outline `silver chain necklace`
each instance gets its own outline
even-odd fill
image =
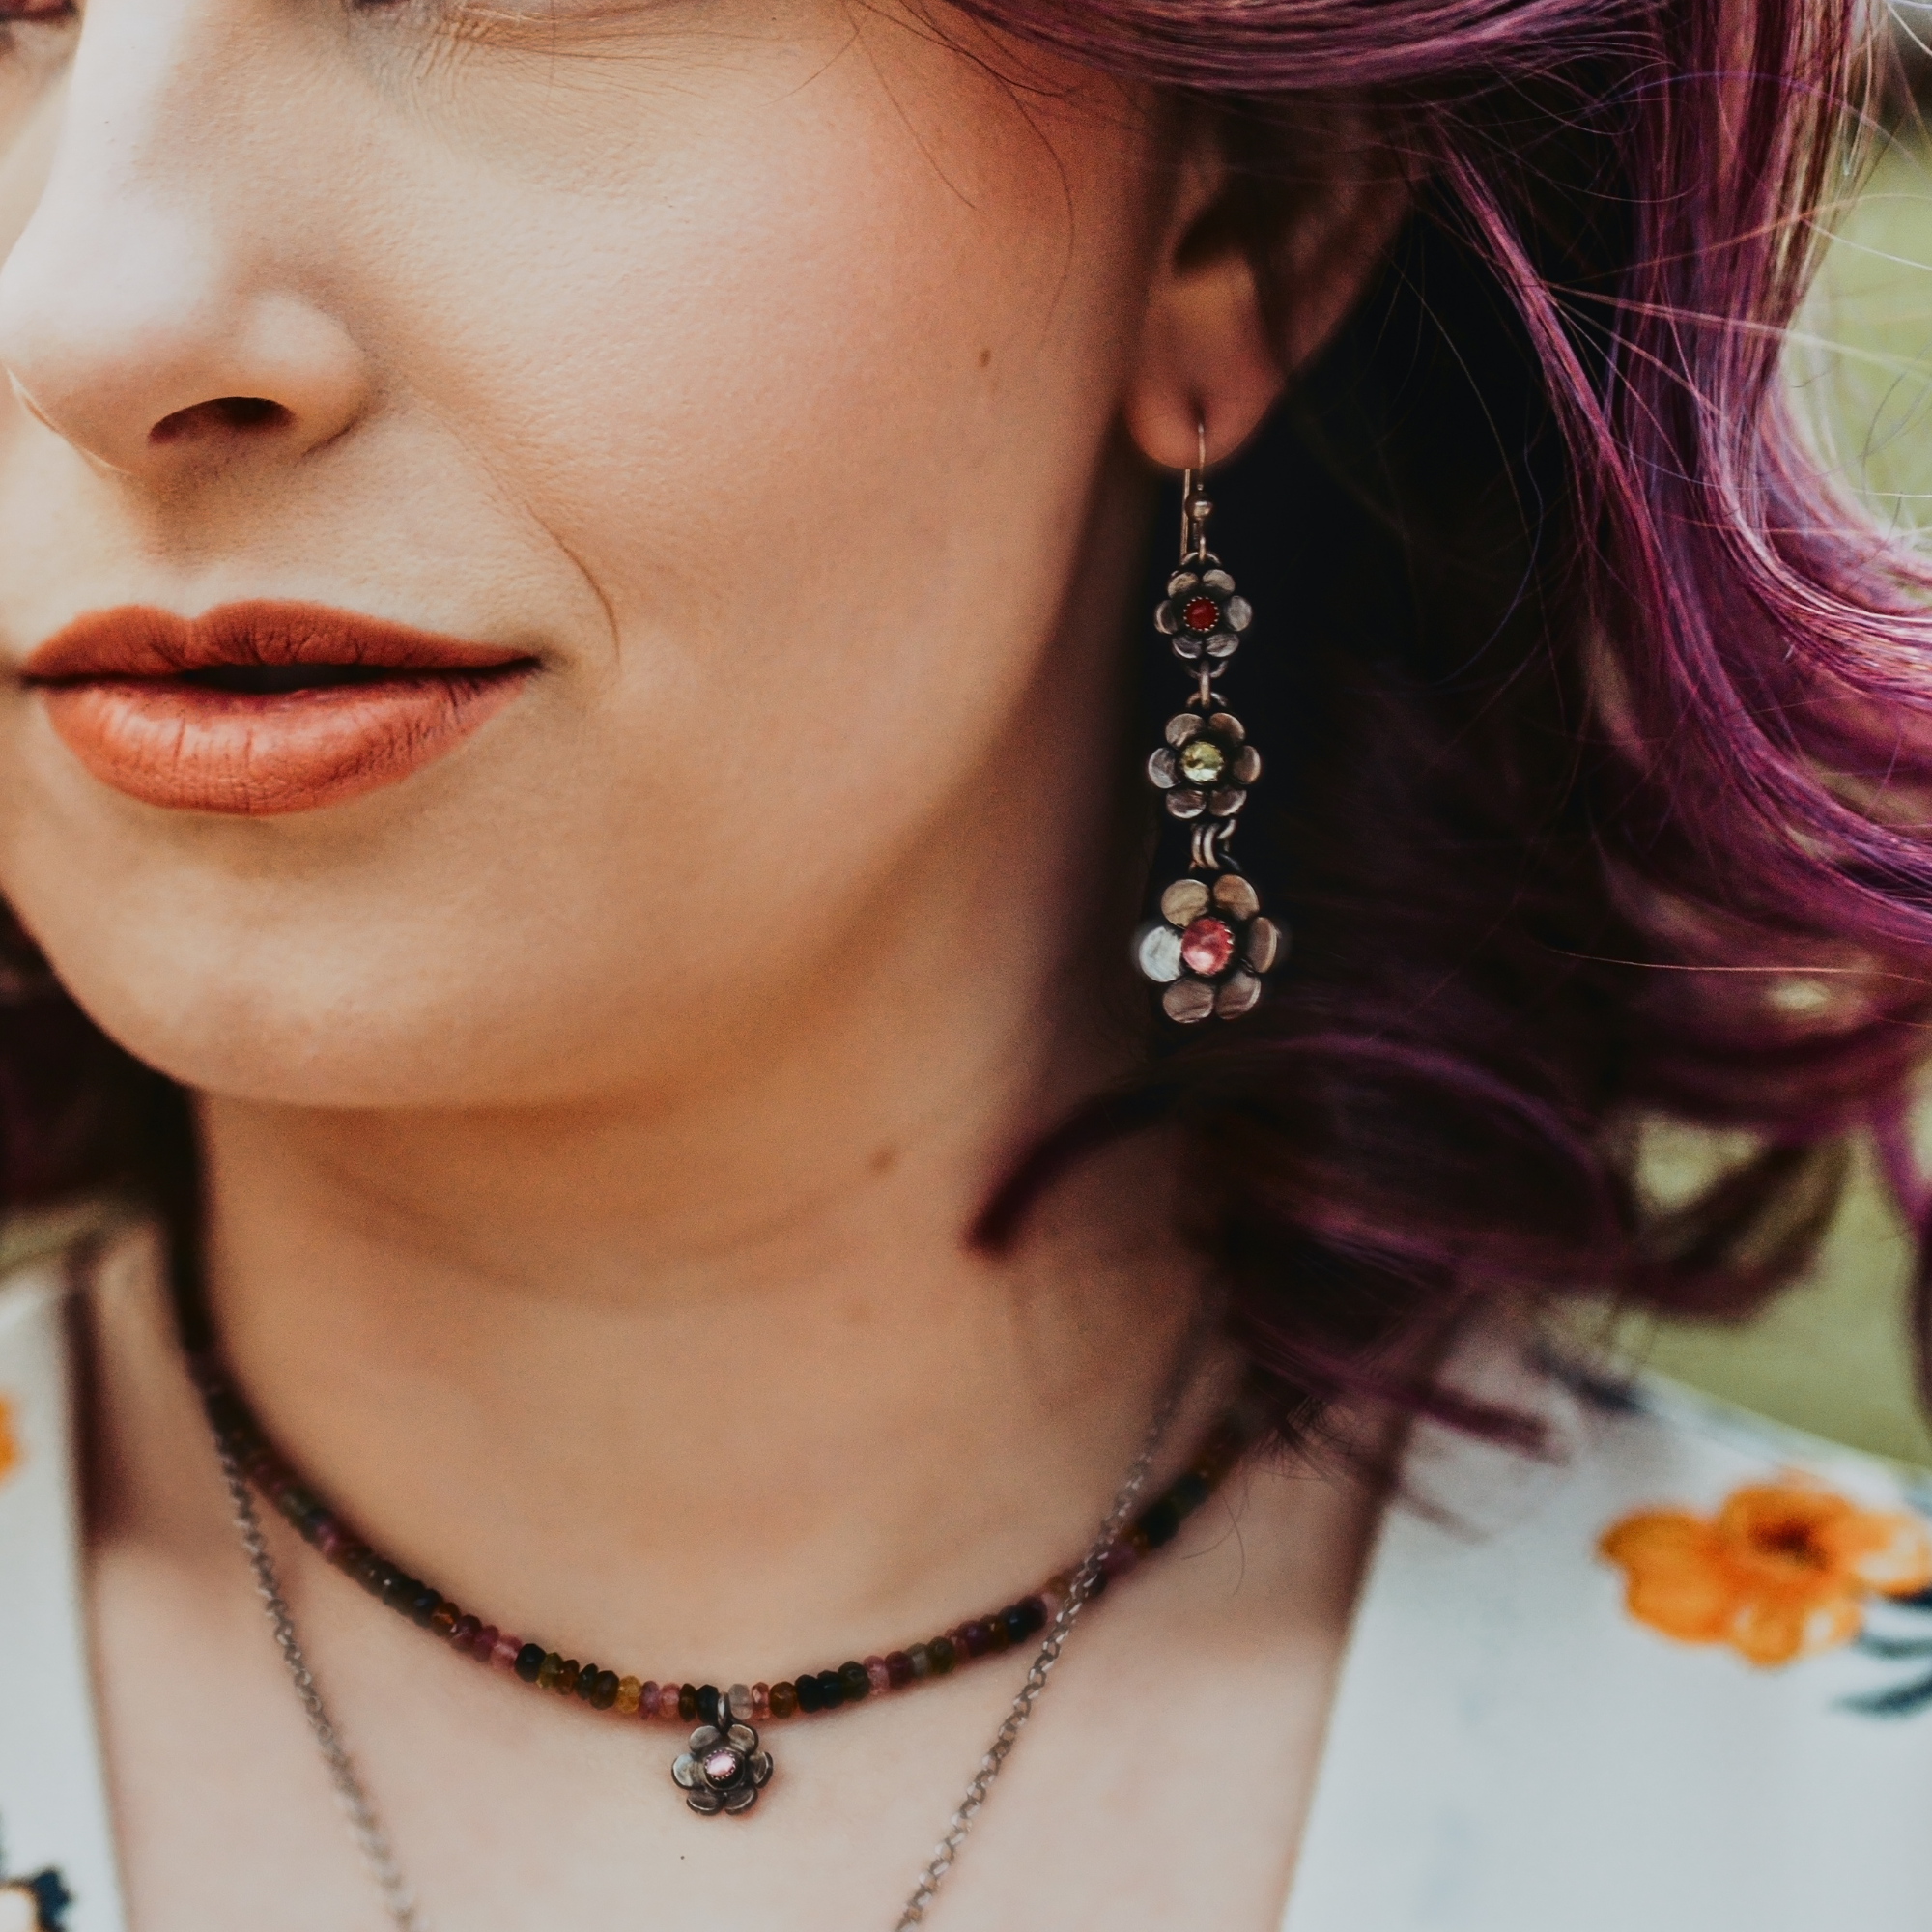
[[[1049,1624],[1023,1683],[894,1926],[899,1932],[923,1923],[1094,1590],[1104,1553],[1127,1521],[1189,1382],[1199,1349],[1190,1344],[1115,1500]],[[228,1441],[216,1431],[213,1439],[239,1536],[286,1668],[353,1834],[397,1932],[427,1932],[427,1924],[305,1659],[245,1474]]]

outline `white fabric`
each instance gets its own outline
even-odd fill
[[[1602,1530],[1634,1511],[1660,1504],[1709,1514],[1736,1487],[1806,1469],[1862,1506],[1927,1508],[1909,1475],[1648,1382],[1622,1406],[1512,1372],[1511,1393],[1548,1411],[1559,1450],[1549,1463],[1437,1440],[1417,1454],[1413,1482],[1434,1510],[1389,1513],[1363,1589],[1284,1932],[1920,1932],[1932,1919],[1932,1710],[1890,1719],[1848,1711],[1841,1698],[1932,1675],[1932,1656],[1888,1658],[1850,1648],[1769,1672],[1718,1648],[1677,1645],[1624,1615],[1619,1577],[1593,1554]],[[92,1703],[79,1570],[66,1300],[60,1269],[43,1264],[0,1285],[0,1389],[21,1455],[0,1481],[0,1932],[34,1924],[29,1901],[9,1884],[53,1868],[72,1894],[64,1932],[121,1932],[124,1925]],[[1932,1640],[1932,1610],[1879,1605],[1867,1628],[1902,1640]]]
[[[1904,1932],[1932,1923],[1932,1709],[1892,1719],[1849,1711],[1839,1700],[1932,1675],[1932,1658],[1881,1660],[1848,1648],[1769,1670],[1722,1648],[1680,1644],[1632,1621],[1623,1611],[1620,1575],[1593,1555],[1596,1539],[1616,1520],[1652,1506],[1685,1507],[1708,1517],[1734,1489],[1806,1470],[1861,1505],[1893,1510],[1914,1501],[1912,1479],[1867,1459],[1657,1384],[1639,1383],[1629,1413],[1562,1403],[1563,1462],[1536,1467],[1486,1449],[1446,1450],[1422,1486],[1463,1516],[1446,1522],[1407,1509],[1390,1512],[1357,1614],[1284,1932]],[[1867,1627],[1910,1641],[1932,1636],[1932,1613],[1877,1605]]]
[[[0,1480],[0,1882],[56,1870],[72,1899],[63,1918],[68,1932],[122,1932],[124,1921],[94,1714],[79,1560],[77,1489],[65,1281],[59,1264],[45,1264],[14,1275],[0,1293],[0,1399],[14,1457]],[[0,1926],[35,1924],[20,1891],[0,1884]]]

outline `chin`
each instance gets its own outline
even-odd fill
[[[332,1108],[437,1109],[539,1104],[568,1091],[583,1076],[585,1017],[608,1042],[621,1031],[608,1012],[598,1029],[595,987],[568,983],[563,961],[507,952],[457,931],[442,944],[424,944],[419,929],[406,939],[373,908],[365,919],[203,920],[156,923],[126,917],[84,934],[65,926],[40,937],[64,985],[102,1031],[139,1061],[193,1090],[260,1103]]]

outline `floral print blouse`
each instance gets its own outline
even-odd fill
[[[1422,1507],[1389,1512],[1359,1606],[1284,1932],[1923,1932],[1932,1909],[1932,1481],[1657,1380],[1614,1383],[1570,1365],[1499,1352],[1476,1371],[1489,1392],[1535,1402],[1555,1438],[1548,1461],[1431,1437],[1409,1472]]]
[[[1549,1426],[1550,1453],[1535,1459],[1425,1432],[1409,1455],[1406,1500],[1388,1511],[1364,1582],[1281,1932],[1924,1932],[1932,1910],[1932,1481],[1774,1426],[1658,1381],[1619,1382],[1498,1342],[1471,1351],[1461,1373],[1485,1395],[1537,1409]],[[80,1583],[65,1276],[56,1263],[0,1282],[0,1932],[126,1932],[91,1696]],[[1236,1709],[1230,1722],[1266,1723],[1265,1710]]]

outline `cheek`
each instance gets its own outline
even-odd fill
[[[1045,128],[960,56],[926,48],[885,73],[858,51],[749,111],[684,124],[619,194],[580,205],[574,225],[538,193],[517,228],[515,300],[492,305],[458,355],[413,357],[450,383],[437,409],[476,428],[541,521],[605,598],[616,645],[610,695],[638,733],[678,741],[730,734],[737,789],[811,775],[815,793],[924,772],[936,791],[975,755],[969,725],[1010,700],[1050,634],[1124,368],[1143,258],[1143,163],[1133,137],[1094,112]],[[956,746],[951,775],[932,736]]]
[[[346,1103],[554,1098],[591,1080],[668,1076],[668,1057],[798,1005],[802,988],[839,980],[885,889],[936,836],[972,837],[954,803],[999,764],[1055,636],[1126,357],[1143,257],[1139,145],[1095,116],[1041,132],[957,56],[915,48],[890,77],[854,56],[806,87],[762,87],[755,116],[720,102],[663,127],[611,187],[560,194],[540,173],[417,172],[369,248],[389,279],[362,292],[362,324],[393,380],[384,418],[339,454],[338,473],[359,496],[321,517],[345,550],[357,513],[377,582],[340,599],[379,606],[398,525],[385,508],[394,473],[410,475],[412,500],[490,505],[478,516],[409,521],[409,574],[531,582],[530,609],[602,611],[564,645],[529,698],[397,791],[276,824],[172,823],[94,790],[64,765],[31,709],[12,722],[40,778],[32,830],[0,811],[3,877],[78,994],[132,1050],[193,1085],[257,1097]]]

